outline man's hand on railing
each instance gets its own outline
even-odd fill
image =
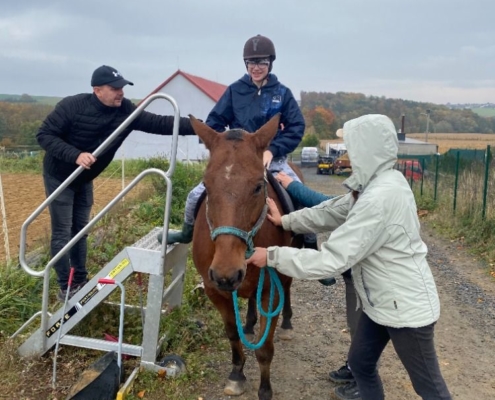
[[[85,168],[86,169],[90,169],[91,165],[92,165],[96,162],[96,158],[90,153],[84,152],[77,157],[76,164]]]

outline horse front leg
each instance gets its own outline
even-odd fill
[[[273,395],[270,379],[270,374],[271,364],[274,353],[274,342],[273,344],[275,330],[277,325],[278,315],[272,318],[270,329],[265,344],[259,349],[255,351],[260,370],[260,384],[258,392],[259,400],[271,400]],[[260,338],[261,338],[266,328],[267,322],[267,318],[261,315],[260,322]],[[268,296],[263,296],[262,303],[263,309],[268,310],[269,302]],[[274,304],[278,304],[276,300]]]
[[[257,322],[257,318],[256,299],[257,298],[253,297],[248,299],[248,306],[246,318],[246,323],[243,328],[243,331],[248,341],[253,342],[255,338],[254,327]]]
[[[224,389],[224,394],[231,396],[235,396],[243,394],[246,389],[246,379],[243,370],[246,359],[240,339],[237,330],[232,299],[228,300],[221,296],[207,293],[210,298],[222,316],[226,333],[230,343],[232,355],[232,370],[229,375],[227,383]]]
[[[291,340],[293,337],[293,328],[291,320],[293,314],[291,306],[291,290],[292,278],[288,278],[286,282],[284,282],[284,302],[282,314],[282,321],[281,326],[278,332],[278,337],[282,340]]]

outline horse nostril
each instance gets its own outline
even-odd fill
[[[244,272],[243,270],[239,270],[238,273],[237,282],[241,283],[243,281],[244,277]]]
[[[208,270],[208,274],[210,281],[214,282],[215,281],[214,274],[213,270],[211,268]]]

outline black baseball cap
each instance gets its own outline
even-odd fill
[[[91,87],[107,85],[111,86],[115,88],[121,88],[128,84],[133,86],[133,83],[123,78],[123,77],[119,71],[112,67],[104,65],[102,65],[95,70],[92,75],[91,82]]]

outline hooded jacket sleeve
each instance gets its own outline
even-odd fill
[[[283,125],[283,129],[278,131],[276,135],[269,145],[268,150],[270,150],[274,157],[280,157],[285,156],[295,150],[301,141],[305,130],[305,122],[301,111],[291,91],[287,87],[282,108],[281,123]]]
[[[218,102],[216,104],[211,111],[208,116],[205,123],[211,128],[218,132],[224,132],[234,118],[231,87],[229,86]]]
[[[282,223],[284,230],[292,231],[296,233],[315,233],[332,231],[336,229],[345,222],[351,205],[352,197],[352,193],[339,196],[323,202],[311,208],[305,208],[286,215],[282,216]]]
[[[74,164],[82,151],[67,143],[66,138],[71,128],[71,116],[73,112],[72,108],[70,104],[70,99],[67,98],[60,101],[52,112],[45,119],[36,135],[36,138],[41,148],[53,157],[68,163]]]
[[[382,214],[379,208],[370,203],[358,202],[351,210],[346,221],[330,235],[328,241],[322,244],[320,251],[309,249],[298,249],[287,247],[268,247],[268,265],[275,268],[285,275],[302,279],[318,279],[336,276],[346,271],[381,247],[387,238],[383,233],[385,229]]]

